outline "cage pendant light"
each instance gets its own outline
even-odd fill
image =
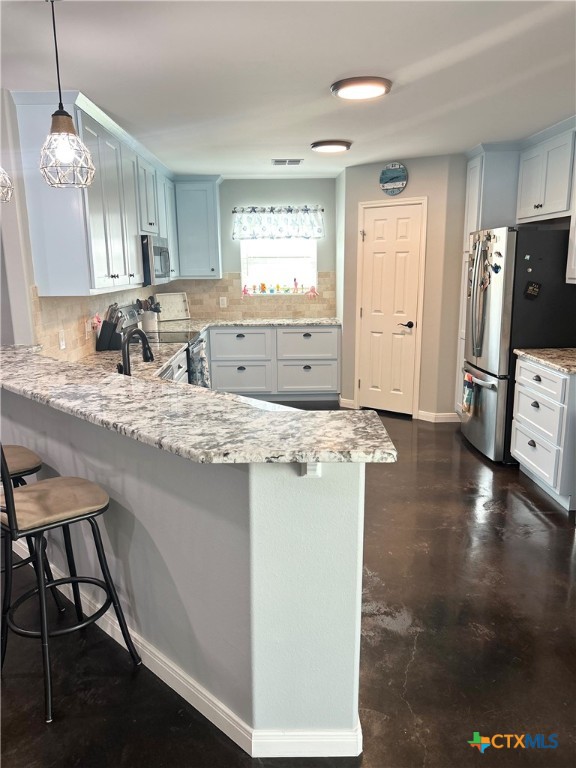
[[[40,170],[47,183],[51,186],[61,188],[86,187],[90,185],[94,177],[95,169],[89,151],[77,135],[71,115],[63,108],[60,78],[59,63],[54,6],[54,0],[47,0],[51,5],[59,100],[58,109],[53,113],[50,133],[42,147],[40,161]]]
[[[11,179],[4,169],[0,166],[0,202],[9,202],[12,196],[14,188],[13,184]]]

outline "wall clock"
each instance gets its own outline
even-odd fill
[[[400,194],[406,186],[408,179],[408,173],[406,168],[402,163],[396,162],[390,162],[385,165],[380,175],[380,187],[387,195],[394,196]]]

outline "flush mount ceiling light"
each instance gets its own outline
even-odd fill
[[[344,140],[324,140],[311,143],[311,149],[317,152],[326,153],[335,153],[347,151],[351,148],[352,142]]]
[[[392,86],[392,82],[386,78],[371,76],[362,76],[343,79],[336,82],[331,85],[331,90],[332,94],[341,98],[349,100],[365,100],[377,98],[390,92]]]
[[[77,135],[71,115],[63,109],[54,8],[54,0],[45,0],[51,4],[59,100],[58,110],[52,114],[51,130],[41,150],[40,169],[45,180],[51,186],[60,188],[87,187],[92,183],[95,171],[89,151]]]
[[[0,167],[0,202],[9,202],[12,196],[13,191],[14,187],[11,179],[2,167]]]

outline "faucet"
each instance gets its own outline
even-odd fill
[[[131,377],[131,372],[129,348],[130,341],[133,336],[137,336],[141,339],[142,345],[142,358],[144,362],[152,362],[154,358],[148,339],[144,332],[139,327],[134,327],[123,335],[122,346],[122,366],[118,365],[118,372]]]

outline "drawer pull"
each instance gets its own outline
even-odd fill
[[[311,338],[312,336],[312,334],[308,332],[307,332],[303,334],[303,338]]]
[[[540,406],[538,402],[537,401],[533,401],[531,404],[532,407],[538,409],[539,409]]]
[[[245,338],[245,334],[241,333],[237,333],[239,334],[236,334],[236,338],[240,339]]]
[[[241,372],[246,370],[247,369],[243,366],[239,366],[238,368],[237,366],[237,371],[241,371]]]
[[[536,442],[532,439],[531,438],[528,442],[528,445],[534,448],[536,448]]]
[[[309,365],[304,365],[303,368],[303,370],[311,370],[312,367]]]
[[[537,382],[541,382],[541,377],[538,375],[534,375],[533,378],[533,380]]]

